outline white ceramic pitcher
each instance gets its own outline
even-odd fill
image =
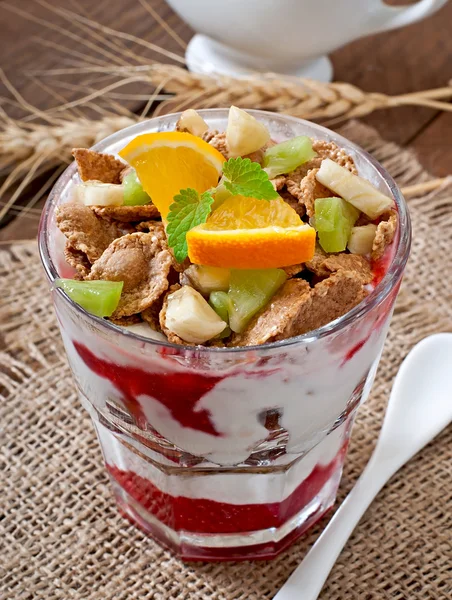
[[[363,36],[404,26],[427,17],[445,4],[448,0],[422,0],[407,6],[389,6],[381,0],[166,0],[170,5],[196,32],[187,49],[186,58],[189,69],[195,72],[208,73],[217,72],[241,77],[252,71],[268,71],[314,78],[326,81],[332,79],[332,66],[326,55],[343,45]]]

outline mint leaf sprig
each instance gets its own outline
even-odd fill
[[[175,196],[167,217],[168,224],[166,229],[168,237],[168,244],[173,249],[176,260],[181,263],[188,255],[186,235],[189,230],[200,224],[205,223],[212,209],[215,193],[220,190],[224,201],[224,190],[228,191],[229,195],[241,195],[263,200],[271,200],[279,197],[267,174],[258,163],[252,161],[248,158],[230,158],[223,166],[223,176],[218,186],[200,194],[192,188],[183,189]]]
[[[181,190],[174,198],[174,203],[170,205],[170,210],[167,217],[168,224],[166,229],[168,237],[168,245],[173,249],[175,258],[178,262],[182,262],[188,256],[188,251],[186,236],[187,232],[194,227],[206,221],[211,209],[214,199],[210,190],[200,194],[195,190],[191,188]]]
[[[248,158],[237,157],[229,159],[223,166],[223,186],[233,195],[241,195],[258,199],[267,200],[277,199],[279,195],[274,188],[267,174],[258,162],[253,162]]]

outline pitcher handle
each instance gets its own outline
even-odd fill
[[[421,0],[413,5],[399,7],[389,6],[383,2],[381,4],[370,17],[369,22],[369,29],[366,34],[376,33],[402,27],[421,20],[432,14],[445,5],[448,0]]]

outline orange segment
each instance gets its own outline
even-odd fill
[[[217,185],[225,159],[221,153],[200,138],[187,133],[173,131],[169,132],[150,133],[137,136],[118,154],[135,168],[144,189],[149,195],[161,214],[162,218],[166,218],[174,197],[181,189],[192,188],[201,193]]]
[[[315,230],[306,224],[292,228],[271,227],[258,229],[223,231],[208,231],[206,223],[189,231],[187,237],[189,258],[195,264],[236,269],[263,269],[283,267],[311,260],[314,254],[315,242]]]
[[[207,222],[192,229],[187,234],[188,252],[190,260],[195,264],[236,269],[278,268],[308,261],[314,256],[316,234],[314,229],[303,222],[294,210],[280,198],[269,202],[236,196],[225,201],[210,217]]]
[[[276,225],[283,227],[298,226],[303,223],[298,214],[280,197],[272,201],[260,200],[253,198],[237,195],[229,198],[222,203],[208,218],[209,229],[249,229],[266,227]]]

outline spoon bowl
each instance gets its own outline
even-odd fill
[[[425,338],[413,348],[403,363],[395,379],[383,424],[378,441],[368,468],[376,462],[385,462],[385,474],[391,470],[393,474],[439,433],[452,419],[452,333],[440,333]]]
[[[326,579],[342,549],[362,516],[377,494],[392,476],[398,470],[448,425],[452,422],[452,333],[439,333],[426,338],[417,344],[406,357],[395,379],[380,435],[372,457],[355,485],[309,552],[274,598],[274,600],[316,600]]]

